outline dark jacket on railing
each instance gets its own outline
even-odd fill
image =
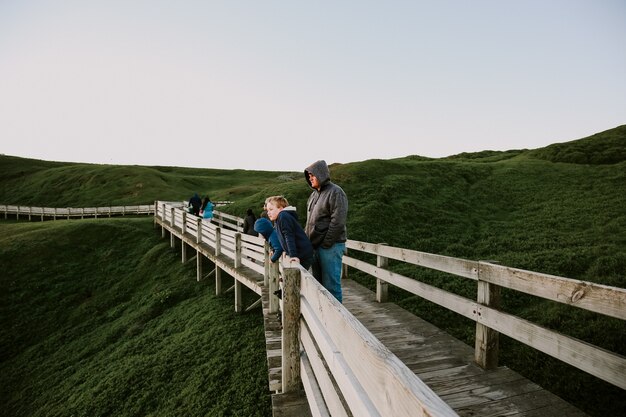
[[[277,234],[283,249],[289,257],[296,257],[300,259],[302,264],[305,265],[305,260],[311,260],[313,256],[313,247],[309,239],[304,232],[303,227],[299,224],[297,214],[294,206],[289,206],[281,211],[275,221]]]

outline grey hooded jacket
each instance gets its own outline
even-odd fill
[[[320,184],[320,190],[313,189],[307,203],[307,219],[305,228],[305,232],[313,244],[314,248],[320,247],[329,248],[334,244],[340,242],[345,242],[347,239],[347,231],[346,226],[348,207],[348,200],[346,195],[341,187],[331,182],[330,177],[330,171],[325,161],[321,160],[312,164],[304,170],[305,179],[312,188],[308,174],[311,173],[317,178]]]

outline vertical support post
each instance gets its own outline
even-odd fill
[[[223,293],[222,284],[221,270],[218,266],[216,261],[215,268],[215,281],[216,295],[220,295]],[[216,227],[215,234],[216,232],[215,254],[216,258],[221,255],[221,227]]]
[[[55,206],[53,214],[53,220],[56,220],[57,214],[57,209]],[[19,212],[19,208],[18,206],[18,210]]]
[[[300,389],[301,382],[300,367],[300,347],[299,343],[300,327],[300,295],[301,273],[299,268],[283,268],[283,310],[282,351],[282,392],[285,393]]]
[[[83,206],[81,209],[81,220],[84,219],[84,214],[85,210]]]
[[[164,202],[162,205],[161,221],[162,237],[163,239],[165,236],[165,228],[164,226],[165,220],[166,214],[165,216],[166,211],[166,207]]]
[[[279,309],[279,305],[280,301],[276,295],[273,293],[278,290],[279,268],[278,262],[274,263],[270,262],[269,269],[269,313],[276,313]]]
[[[388,283],[385,281],[378,278],[376,286],[376,298],[379,303],[388,302]],[[388,269],[388,258],[377,254],[377,267],[379,268]],[[378,245],[387,245],[382,243]]]
[[[234,298],[235,304],[234,309],[235,307],[235,312],[239,313],[242,312],[243,308],[242,301],[242,285],[240,281],[235,278],[234,279],[234,294],[235,294]]]
[[[241,233],[236,233],[235,236],[235,252],[234,267],[236,268],[240,268],[242,264],[241,260],[242,254],[242,246]]]
[[[196,241],[198,245],[196,246],[200,247],[200,245],[202,242],[202,221],[199,217],[196,221],[196,232],[197,230],[196,237]]]
[[[175,237],[173,231],[174,233],[175,217],[175,208],[171,206],[170,211],[170,225],[172,229],[170,233],[170,244],[171,248],[175,248]]]
[[[184,240],[185,235],[186,231],[186,214],[183,210],[182,216],[181,237],[181,262],[184,263],[187,261],[187,245]]]
[[[197,281],[200,282],[202,278],[203,274],[203,267],[202,269],[203,264],[202,262],[203,256],[201,252],[202,234],[202,222],[199,217],[196,221],[197,232],[196,234],[197,250],[197,254],[196,256],[197,260],[196,264],[197,268]]]
[[[222,280],[221,273],[222,271],[216,264],[215,269],[215,287],[216,295],[220,295],[223,294],[222,284]]]
[[[155,200],[154,205],[154,228],[158,227],[157,226],[158,210],[158,202],[159,201]]]
[[[215,254],[216,257],[221,255],[221,227],[217,227],[215,231],[216,235],[216,239]]]
[[[110,219],[111,215],[112,209],[110,205],[108,208],[108,216]]]
[[[32,215],[32,207],[29,207],[29,211],[28,220],[31,221]]]
[[[197,281],[200,282],[202,278],[203,274],[203,259],[204,257],[199,249],[197,251],[196,261],[197,275]]]
[[[67,220],[71,219],[70,218],[70,209],[71,208],[67,207]]]
[[[475,362],[484,369],[494,369],[498,366],[499,344],[499,332],[496,331],[482,324],[477,321],[476,325],[475,348]],[[481,274],[485,275],[489,273],[489,266],[490,262],[479,261],[478,272],[478,284],[477,303],[497,309],[500,307],[500,287],[494,284],[481,280]],[[476,313],[480,316],[480,310]]]
[[[269,242],[265,241],[264,248],[264,287],[268,287],[270,279],[270,247]]]

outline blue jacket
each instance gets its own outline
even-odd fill
[[[290,206],[282,210],[279,214],[276,220],[276,229],[281,245],[289,257],[297,257],[302,260],[312,258],[313,254],[313,246],[298,221],[298,217],[294,207]]]
[[[269,220],[265,218],[260,218],[255,221],[254,226],[254,230],[260,234],[268,241],[270,245],[273,250],[273,254],[271,258],[271,262],[275,262],[279,259],[283,252],[283,249],[280,242],[276,231]]]
[[[204,206],[202,217],[205,218],[210,219],[213,217],[213,213],[214,205],[211,201],[207,202],[205,208]]]

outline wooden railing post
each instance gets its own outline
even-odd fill
[[[166,206],[164,202],[162,205],[161,222],[162,238],[166,237],[165,236],[165,229],[164,225],[166,214],[165,216],[166,210]]]
[[[283,317],[282,321],[283,325],[282,334],[282,392],[284,393],[300,389],[301,382],[300,367],[300,347],[299,343],[300,327],[300,298],[301,272],[299,268],[283,268]]]
[[[220,255],[221,255],[221,227],[216,227],[215,234],[216,232],[216,236],[215,255],[216,257]]]
[[[498,367],[499,344],[499,332],[496,331],[478,322],[476,324],[475,349],[475,362],[484,369],[494,369]],[[500,287],[481,280],[481,263],[488,263],[483,261],[479,261],[478,276],[477,302],[482,305],[488,306],[495,309],[499,309],[500,305]]]
[[[270,246],[268,241],[265,241],[264,246],[264,287],[268,287],[270,279]]]
[[[199,217],[196,221],[197,232],[196,236],[197,248],[196,264],[197,268],[197,282],[201,281],[203,274],[203,256],[200,249],[200,246],[202,242],[202,221]]]
[[[386,302],[388,301],[388,288],[389,284],[379,278],[377,279],[376,292],[376,298],[379,303]],[[377,254],[377,267],[385,269],[388,268],[388,258]],[[386,245],[384,242],[378,245]]]
[[[175,236],[173,232],[173,231],[175,224],[175,208],[171,206],[170,211],[170,225],[172,229],[172,232],[170,232],[170,244],[171,248],[175,248]]]
[[[181,262],[184,263],[187,261],[187,246],[184,240],[184,236],[186,232],[186,214],[187,214],[184,210],[182,213],[181,238]]]
[[[242,246],[241,233],[236,233],[235,236],[235,252],[234,267],[236,268],[240,268],[242,264],[241,260],[242,256]]]
[[[242,267],[241,257],[242,259],[242,246],[241,233],[235,233],[235,250],[234,257],[235,255],[234,264],[235,269]],[[242,285],[240,281],[234,275],[235,299],[235,312],[241,312],[243,308],[242,303]]]
[[[279,298],[273,293],[279,289],[278,283],[279,275],[279,266],[278,262],[273,263],[269,262],[269,298],[269,313],[276,313],[279,309]]]
[[[219,268],[216,261],[215,268],[215,287],[216,295],[220,295],[223,293],[222,286],[221,268]],[[216,227],[215,234],[216,232],[215,253],[216,258],[221,255],[221,227]]]

